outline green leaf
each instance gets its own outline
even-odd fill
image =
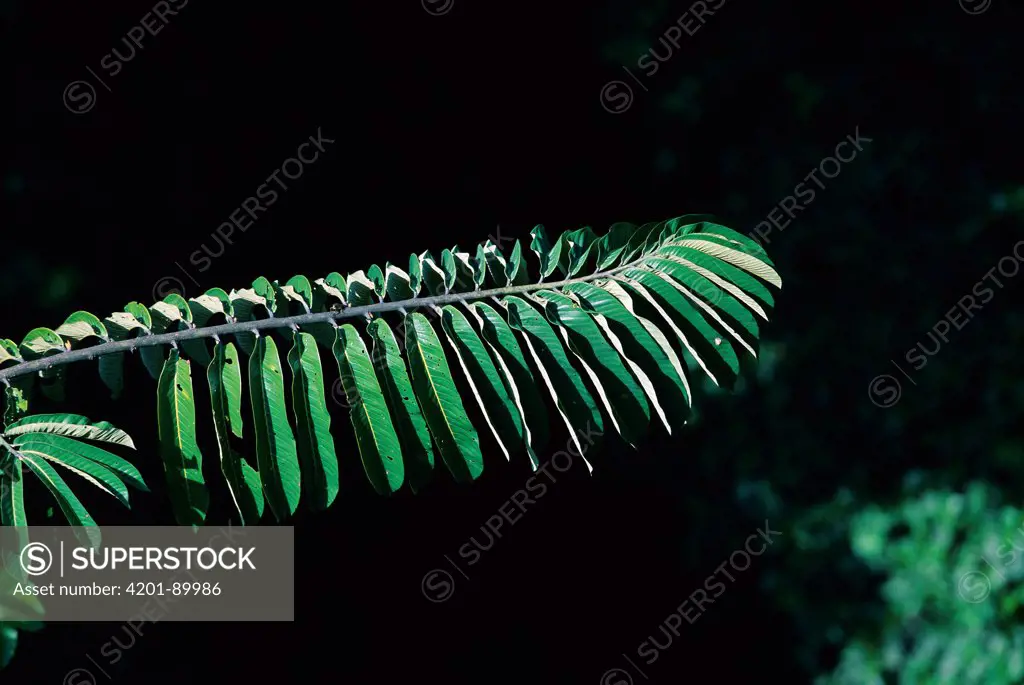
[[[759,327],[752,314],[736,299],[705,277],[671,260],[652,257],[645,260],[645,265],[657,272],[663,272],[669,282],[675,286],[700,310],[739,342],[752,356],[757,357]],[[719,311],[730,317],[732,324],[721,317]]]
[[[184,322],[184,318],[181,315],[181,310],[169,302],[156,302],[150,309],[153,319],[153,332],[158,335],[162,333],[171,333],[179,330],[178,325]],[[168,297],[175,296],[175,293],[171,293]]]
[[[373,289],[379,301],[383,301],[387,293],[386,280],[385,271],[375,264],[367,270],[367,276],[373,285]]]
[[[482,243],[477,245],[476,254],[469,254],[469,260],[470,266],[473,272],[473,280],[474,290],[481,290],[488,281],[489,272],[487,266],[488,256]],[[504,267],[502,266],[499,278],[504,279]]]
[[[218,323],[227,321],[232,312],[231,299],[222,289],[214,288],[195,298],[190,298],[188,302],[193,318],[193,324],[198,327],[213,325],[211,322],[215,317],[219,319]],[[181,343],[182,348],[192,360],[203,366],[208,366],[212,358],[208,340],[186,340]]]
[[[379,384],[383,390],[400,441],[407,482],[414,493],[418,493],[429,481],[434,465],[434,456],[427,425],[416,399],[409,375],[398,344],[390,327],[384,319],[375,319],[367,328],[373,344],[371,356]]]
[[[101,533],[92,517],[57,472],[49,465],[45,459],[33,454],[22,454],[21,459],[23,464],[29,468],[43,483],[52,495],[71,526],[76,527],[74,534],[82,544],[89,547],[98,548],[102,540]]]
[[[486,268],[489,285],[492,287],[504,287],[509,284],[507,271],[508,267],[507,261],[497,246],[489,239],[478,249],[479,259]]]
[[[7,525],[19,528],[14,531],[17,540],[15,550],[7,550],[18,552],[24,549],[29,543],[29,531],[25,528],[30,524],[25,512],[25,475],[22,468],[22,461],[5,447],[0,447],[0,525]],[[5,571],[0,565],[0,575]]]
[[[124,307],[124,312],[128,313],[140,323],[147,331],[152,328],[152,320],[148,308],[138,302],[131,302]]]
[[[114,497],[126,507],[130,508],[128,489],[112,472],[96,463],[73,452],[59,447],[52,442],[53,436],[39,436],[50,440],[34,439],[30,436],[24,436],[15,443],[22,456],[29,455],[39,457],[61,465],[87,480]]]
[[[150,491],[141,474],[136,467],[126,460],[116,455],[96,446],[76,440],[61,434],[39,433],[20,434],[14,441],[18,446],[32,444],[41,450],[50,454],[70,453],[98,464],[114,474],[122,481],[135,488],[144,492]]]
[[[29,361],[64,352],[68,349],[60,336],[55,332],[47,328],[40,327],[34,329],[27,334],[19,346],[19,350],[23,358]]]
[[[739,361],[731,344],[708,324],[684,296],[663,278],[646,270],[629,269],[615,278],[655,307],[689,353],[716,385],[726,388],[732,388],[739,370]]]
[[[509,396],[517,406],[523,423],[527,453],[535,470],[540,465],[536,451],[543,448],[549,439],[549,428],[547,410],[537,384],[512,330],[501,315],[487,303],[476,302],[470,307],[470,311],[476,320],[484,341],[487,345],[496,366],[502,370],[501,377]]]
[[[347,299],[349,306],[364,306],[374,303],[375,283],[361,270],[348,275],[347,280],[348,286]]]
[[[589,313],[568,297],[551,291],[539,291],[535,298],[547,302],[545,313],[549,321],[560,327],[563,340],[579,360],[616,428],[626,443],[636,447],[649,426],[650,410],[643,391],[624,364],[621,356],[605,337]]]
[[[590,227],[585,227],[566,234],[565,241],[569,248],[569,256],[568,277],[572,277],[581,272],[589,273],[595,270],[598,242],[598,238]]]
[[[57,333],[47,328],[40,327],[32,330],[25,337],[19,346],[19,350],[25,360],[31,361],[62,353],[70,349],[70,344],[65,342]],[[64,400],[64,384],[65,372],[64,367],[59,366],[49,369],[45,369],[39,373],[40,381],[40,388],[49,399],[59,402]]]
[[[651,252],[662,244],[682,235],[696,231],[703,230],[703,227],[709,225],[705,222],[715,217],[708,214],[691,214],[674,218],[660,223],[660,230],[657,235],[652,234],[647,243],[647,251]],[[713,236],[719,239],[720,236]]]
[[[335,272],[333,272],[326,277],[313,282],[313,301],[312,310],[316,312],[324,312],[330,310],[333,305],[338,304],[344,305],[346,301],[347,284],[342,276]]]
[[[298,455],[300,459],[303,487],[307,498],[318,511],[325,509],[334,501],[339,489],[339,472],[333,437],[330,432],[331,419],[327,410],[321,362],[313,336],[307,333],[295,332],[294,344],[288,356],[293,379],[292,386],[293,407],[296,418]]]
[[[281,522],[296,512],[301,494],[301,479],[296,442],[288,421],[283,369],[275,341],[268,336],[262,336],[257,339],[256,347],[249,360],[250,391],[253,411],[259,472],[267,502],[276,519]]]
[[[264,277],[260,276],[253,281],[252,285],[252,289],[256,294],[264,299],[266,308],[270,314],[276,315],[280,304],[277,300],[276,293],[272,283]]]
[[[412,253],[409,258],[408,274],[409,276],[411,292],[411,297],[416,297],[418,296],[422,286],[423,277],[421,264],[418,256]]]
[[[419,257],[421,267],[422,279],[423,284],[426,288],[429,295],[437,295],[444,294],[446,278],[445,272],[429,251],[424,251]]]
[[[714,239],[706,235],[695,233],[669,241],[665,246],[689,247],[728,263],[756,276],[778,288],[782,287],[781,279],[771,264],[766,262],[763,253],[752,253],[737,249],[741,245]]]
[[[0,464],[7,462],[8,466],[0,470],[0,524],[15,527],[24,527],[28,525],[24,504],[24,479],[21,460],[12,454],[8,453],[3,455]]]
[[[152,319],[152,331],[157,334],[187,329],[188,325],[192,320],[191,310],[182,296],[176,293],[170,293],[162,301],[154,303],[149,309]]]
[[[347,290],[346,282],[343,276],[336,272],[332,272],[322,279],[317,280],[321,280],[329,286],[344,294]]]
[[[264,497],[259,473],[232,448],[228,432],[232,432],[239,438],[243,437],[241,410],[242,381],[241,376],[241,362],[233,343],[215,345],[213,357],[207,369],[207,373],[215,431],[219,449],[221,470],[227,483],[243,525],[254,525],[262,517],[264,509]]]
[[[770,309],[775,307],[774,298],[769,290],[756,278],[744,271],[695,249],[671,245],[659,249],[657,254],[677,262],[702,275],[729,292],[766,321],[768,317],[761,305]]]
[[[458,275],[457,267],[455,258],[451,250],[446,249],[441,252],[440,266],[444,277],[444,292],[447,293],[455,286]]]
[[[185,299],[176,293],[169,293],[161,302],[157,302],[150,308],[150,312],[153,317],[153,333],[157,335],[187,330],[193,318],[193,314]],[[206,347],[206,340],[190,340],[182,343],[181,348],[189,356],[205,366],[210,360],[210,354]],[[147,367],[157,367],[158,355],[162,359],[166,353],[167,346],[163,345],[153,347],[142,348],[142,361],[148,358]]]
[[[177,350],[172,348],[160,374],[157,394],[159,450],[176,520],[179,525],[202,525],[209,506],[209,496],[204,480],[202,469],[202,455],[196,442],[195,405],[191,375],[191,366],[189,361],[181,359]]]
[[[442,309],[441,324],[444,331],[467,380],[472,394],[475,398],[485,419],[506,459],[510,459],[512,453],[517,453],[527,445],[522,419],[517,407],[509,395],[498,371],[487,350],[467,318],[455,306],[448,305]]]
[[[77,344],[90,337],[105,341],[109,339],[107,331],[100,319],[91,313],[83,311],[79,311],[70,315],[55,332],[62,337]]]
[[[322,279],[317,279],[313,285],[313,303],[311,308],[313,312],[320,313],[342,308],[346,305],[346,297],[347,285],[343,277],[335,272]],[[307,324],[303,326],[303,330],[313,335],[317,342],[326,349],[330,351],[336,336],[335,329],[337,324],[333,321],[321,323]]]
[[[229,429],[239,439],[243,438],[242,393],[242,380],[244,364],[241,360],[235,346],[231,343],[217,345],[223,347],[223,364],[218,363],[217,368],[220,372],[218,381],[223,385],[225,417]]]
[[[452,262],[454,265],[454,280],[450,288],[451,292],[468,292],[476,289],[479,273],[470,254],[465,252],[460,252],[456,249],[451,251]]]
[[[234,315],[237,321],[254,321],[269,318],[272,314],[268,300],[253,289],[245,289],[237,291],[231,291],[230,296]],[[235,339],[239,346],[246,355],[252,354],[256,344],[256,334],[249,332],[235,333]]]
[[[0,339],[0,369],[22,362],[23,360],[17,345],[12,341],[8,339]]]
[[[289,301],[303,305],[302,310],[306,312],[312,311],[313,299],[313,288],[308,278],[302,275],[297,275],[289,279],[281,289]]]
[[[149,334],[149,327],[141,321],[132,313],[126,311],[114,313],[104,319],[105,327],[112,341],[120,341]],[[125,353],[120,353],[102,355],[98,360],[99,375],[104,383],[111,391],[112,398],[117,399],[122,395],[124,386],[124,363]],[[162,362],[161,358],[152,360],[156,363],[155,371],[149,371],[154,378],[158,377]],[[142,309],[146,314],[145,321],[150,321],[148,310]],[[143,356],[143,362],[146,363],[147,357]],[[146,364],[148,371],[150,365]]]
[[[653,222],[644,224],[638,228],[629,238],[621,253],[620,264],[625,265],[630,263],[641,256],[647,243],[649,237],[653,234],[656,239],[659,235],[664,222]]]
[[[312,313],[312,286],[306,277],[301,275],[295,275],[286,284],[281,285],[275,280],[273,284],[278,305],[278,312],[276,316],[283,317],[301,315]],[[287,328],[275,328],[270,330],[270,333],[280,340],[282,345],[291,345],[293,341],[292,329]]]
[[[705,279],[671,262],[652,258],[642,269],[657,276],[683,296],[684,308],[678,309],[688,323],[708,341],[716,349],[733,372],[738,374],[738,365],[731,364],[735,353],[719,328],[730,334],[756,359],[756,349],[746,340],[751,339],[756,346],[758,328],[753,316],[736,301]],[[725,311],[746,335],[740,333],[720,316],[718,309]],[[680,283],[682,279],[697,286],[691,290]],[[713,297],[715,306],[710,305],[705,300]]]
[[[365,472],[374,489],[381,494],[389,494],[401,488],[405,476],[402,449],[383,394],[365,345],[355,328],[349,323],[338,328],[333,352],[339,365],[340,377],[350,410],[350,416]]]
[[[215,287],[207,290],[204,295],[197,299],[202,302],[206,302],[206,298],[211,297],[220,301],[221,305],[221,311],[229,318],[233,316],[233,310],[230,295],[221,288]],[[191,306],[192,299],[190,301],[190,308],[193,314],[193,322],[200,326],[195,307]],[[217,313],[215,309],[212,312]]]
[[[71,438],[86,439],[120,445],[135,449],[135,445],[128,434],[107,422],[92,422],[87,417],[74,414],[59,413],[61,414],[38,414],[24,417],[8,425],[3,434],[9,437],[30,433],[46,433],[65,436]]]
[[[594,399],[584,385],[579,374],[572,366],[559,338],[544,317],[524,299],[516,297],[507,297],[502,301],[509,311],[509,325],[523,334],[523,338],[535,366],[542,378],[581,455],[586,451],[578,439],[580,433],[586,435],[590,433],[590,428],[594,427],[599,434],[603,433],[603,421]]]
[[[184,299],[178,293],[170,293],[162,301],[154,303],[149,309],[152,322],[151,330],[153,334],[161,334],[186,329],[191,318],[191,312]],[[166,367],[164,363],[167,353],[167,345],[140,347],[140,354],[144,363],[152,376],[159,381],[160,376]]]
[[[411,299],[414,297],[411,281],[411,277],[404,271],[394,265],[387,263],[385,269],[384,277],[386,294],[391,301],[401,301]]]
[[[649,391],[635,369],[634,374],[645,388],[649,398],[670,434],[673,427],[681,427],[689,416],[692,399],[685,368],[664,334],[654,323],[640,316],[634,311],[629,294],[613,281],[570,284],[564,289],[577,297],[588,308],[609,339],[615,338],[622,344],[622,358],[635,362],[653,385],[653,391]]]
[[[508,284],[515,286],[525,285],[531,282],[526,262],[522,256],[522,246],[519,240],[516,240],[508,262],[506,266],[506,277]]]
[[[636,232],[638,227],[634,224],[625,222],[620,222],[612,225],[607,234],[598,241],[597,249],[596,268],[600,270],[610,269],[618,264],[631,236]]]
[[[679,237],[690,236],[713,241],[742,251],[755,257],[769,266],[774,267],[773,263],[760,243],[749,236],[740,233],[712,221],[702,220],[681,228],[678,232]],[[713,218],[709,215],[696,215],[703,219]]]
[[[435,444],[442,459],[457,482],[474,481],[483,472],[483,461],[478,434],[470,422],[451,374],[439,340],[426,317],[418,313],[412,313],[407,318],[406,352],[408,357],[414,391]]]
[[[549,277],[558,270],[564,271],[568,268],[569,254],[569,249],[562,235],[552,244],[543,225],[537,225],[531,232],[532,239],[530,247],[537,254],[540,264],[540,270],[541,280]]]

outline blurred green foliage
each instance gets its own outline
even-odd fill
[[[881,685],[898,677],[898,682],[955,685],[981,684],[1008,685],[1024,681],[1024,627],[1018,624],[1018,610],[1024,598],[1024,509],[1001,504],[999,491],[982,483],[971,483],[965,491],[930,490],[914,495],[893,508],[868,505],[855,514],[850,525],[850,545],[858,558],[885,578],[880,590],[886,607],[879,630],[851,636],[842,650],[839,665],[831,676],[817,679],[818,685]]]

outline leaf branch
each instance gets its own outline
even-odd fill
[[[108,342],[86,348],[66,351],[31,361],[16,364],[0,371],[0,385],[11,379],[83,360],[93,360],[106,355],[121,352],[132,352],[141,348],[160,345],[175,345],[183,341],[213,338],[241,333],[251,333],[280,328],[292,328],[353,318],[361,318],[388,312],[418,309],[550,289],[605,278],[635,266],[644,260],[640,258],[631,263],[609,270],[560,281],[455,293],[350,307],[341,310],[272,318],[254,321],[240,321],[209,327],[199,327],[160,334],[152,334],[126,340]]]

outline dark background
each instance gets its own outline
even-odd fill
[[[469,2],[434,17],[419,3],[247,4],[235,8],[191,1],[113,77],[99,63],[152,6],[3,3],[11,84],[0,235],[0,333],[17,341],[33,326],[55,327],[74,309],[105,315],[129,301],[151,302],[173,277],[191,297],[212,286],[245,288],[258,275],[281,280],[404,262],[410,252],[472,244],[500,235],[523,239],[538,222],[555,231],[703,212],[747,233],[857,129],[872,141],[767,245],[785,284],[772,323],[763,327],[762,359],[735,394],[698,394],[701,419],[685,436],[651,438],[637,453],[613,447],[596,456],[592,477],[579,461],[471,568],[468,580],[447,566],[458,550],[530,475],[524,459],[508,465],[493,450],[478,484],[457,488],[443,469],[421,496],[376,497],[363,475],[347,418],[334,411],[343,482],[341,496],[327,513],[303,514],[297,520],[295,624],[151,624],[115,665],[99,654],[120,624],[52,624],[23,638],[5,683],[56,683],[73,669],[104,666],[113,682],[740,682],[767,675],[799,683],[834,670],[844,650],[862,650],[865,670],[835,683],[909,678],[908,654],[928,635],[968,659],[972,644],[996,662],[978,683],[1010,667],[980,636],[965,648],[958,625],[979,623],[1018,654],[1015,584],[979,616],[978,606],[956,601],[956,568],[949,549],[926,541],[957,530],[958,554],[978,554],[990,529],[958,520],[903,526],[922,549],[874,566],[853,523],[878,513],[882,540],[923,492],[954,499],[976,482],[990,489],[978,520],[1013,521],[1023,496],[1020,279],[1000,277],[1004,286],[924,367],[914,372],[903,357],[1021,238],[1021,10],[1006,1],[932,3],[725,2],[650,78],[636,64],[691,3]],[[62,408],[126,427],[153,495],[135,495],[131,514],[78,487],[100,524],[173,524],[156,455],[155,386],[138,363],[130,364],[128,399],[110,402],[90,364],[72,373],[70,400]],[[636,653],[650,634],[766,519],[783,534],[675,643],[646,666]],[[212,232],[318,129],[336,142],[203,272],[188,261]],[[94,106],[76,114],[61,101],[66,86],[81,78],[96,87]],[[432,568],[452,572],[454,594],[433,604],[420,592]],[[882,373],[903,385],[895,406],[880,407],[868,384]],[[607,82],[630,83],[631,105],[617,114],[599,97]],[[40,486],[29,490],[31,518],[42,523],[51,504]],[[220,479],[209,523],[223,523],[232,515]],[[883,647],[895,640],[905,658],[873,671]],[[899,594],[886,579],[912,578]],[[565,444],[566,435],[552,436],[550,453]]]

